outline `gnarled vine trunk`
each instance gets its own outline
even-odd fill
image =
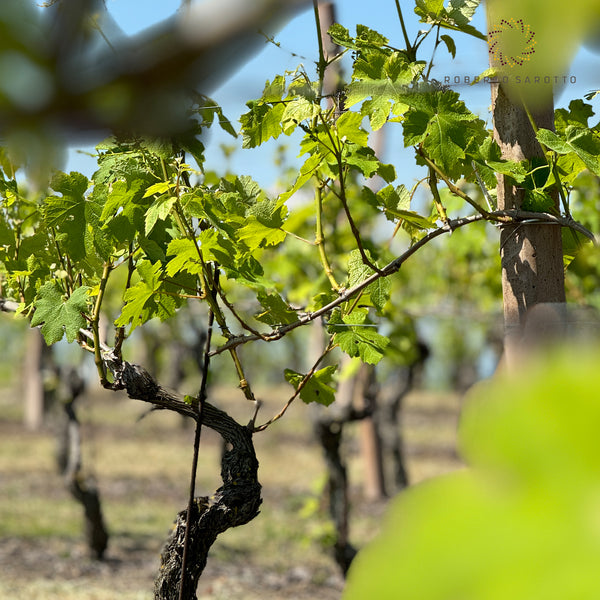
[[[80,425],[75,409],[75,403],[77,399],[85,389],[84,383],[75,370],[72,369],[61,374],[64,387],[69,388],[64,391],[65,397],[63,398],[66,421],[64,425],[63,437],[60,443],[58,461],[62,469],[67,487],[72,496],[80,503],[84,511],[85,535],[88,548],[91,555],[98,560],[102,559],[108,544],[109,534],[105,524],[99,491],[94,478],[83,471],[81,457],[81,444]]]
[[[124,362],[109,364],[115,378],[115,387],[123,387],[131,398],[148,402],[159,408],[169,409],[192,418],[219,433],[230,447],[223,455],[221,467],[222,486],[210,497],[196,498],[190,529],[187,570],[182,598],[186,600],[195,600],[198,581],[206,565],[209,550],[219,534],[230,528],[245,524],[258,515],[261,502],[261,486],[257,478],[258,466],[250,429],[238,423],[226,413],[205,401],[200,417],[196,406],[188,404],[179,397],[161,386],[140,366]],[[162,551],[160,569],[155,581],[154,600],[179,600],[180,596],[182,561],[187,514],[187,508],[178,514],[174,527]]]

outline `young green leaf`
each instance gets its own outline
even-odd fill
[[[335,389],[330,384],[337,367],[335,366],[328,366],[315,372],[304,385],[300,392],[300,398],[307,404],[314,402],[328,407],[335,399]],[[285,369],[284,373],[285,379],[297,390],[307,376],[290,369]]]
[[[150,234],[158,220],[164,221],[170,215],[174,205],[177,201],[177,198],[173,196],[168,196],[165,194],[154,201],[150,206],[146,212],[145,219],[145,226],[144,231],[146,236]]]
[[[257,218],[251,215],[246,219],[246,224],[237,231],[237,239],[247,245],[250,252],[269,246],[275,246],[284,241],[286,234],[283,230],[278,227],[270,227],[265,225]]]
[[[60,237],[63,249],[74,260],[82,259],[85,255],[85,208],[86,200],[84,195],[89,185],[88,178],[79,173],[72,172],[68,175],[59,171],[53,178],[51,182],[51,188],[62,195],[60,196],[52,195],[45,199],[43,209],[44,218],[47,226],[56,230]]]
[[[553,199],[546,193],[536,190],[530,190],[526,189],[522,203],[522,209],[527,211],[548,213],[553,211],[555,207]]]
[[[595,114],[591,105],[583,102],[581,99],[574,99],[569,104],[569,109],[560,108],[555,111],[555,130],[558,135],[563,135],[567,127],[571,125],[579,127],[587,128],[589,119]]]
[[[283,134],[290,135],[299,123],[305,120],[314,118],[320,111],[320,107],[314,102],[304,97],[296,97],[287,103],[283,112],[281,119]]]
[[[186,239],[174,239],[169,244],[167,251],[167,256],[174,256],[166,265],[165,270],[167,276],[172,277],[181,271],[185,271],[194,275],[201,273],[202,269],[202,265],[200,259],[196,246],[192,240]]]
[[[364,116],[358,113],[347,111],[342,114],[337,121],[336,124],[338,135],[340,139],[346,139],[361,146],[366,146],[368,139],[368,133],[360,127]]]
[[[120,316],[114,323],[118,326],[125,326],[131,323],[131,332],[138,326],[155,317],[164,320],[175,313],[178,303],[176,298],[171,295],[162,293],[161,287],[162,265],[158,260],[154,265],[149,261],[143,260],[137,264],[136,269],[142,280],[127,290],[124,295],[125,305]]]
[[[559,154],[575,153],[592,173],[600,176],[600,139],[596,136],[592,130],[582,127],[571,125],[566,127],[563,137],[553,132],[546,129],[539,129],[537,133],[537,139],[546,146]]]
[[[86,326],[86,321],[83,315],[88,309],[88,287],[82,286],[73,291],[69,298],[64,298],[57,283],[51,281],[44,284],[38,292],[34,303],[35,311],[31,321],[32,326],[42,325],[41,332],[47,344],[51,345],[61,340],[65,334],[69,344],[75,340],[80,329]]]
[[[405,146],[421,144],[429,157],[441,167],[443,171],[453,179],[457,179],[463,174],[473,172],[469,161],[465,161],[467,148],[471,146],[475,152],[488,136],[484,122],[468,110],[457,93],[451,90],[414,94],[409,101],[411,108],[405,115],[404,124]]]
[[[240,117],[240,121],[242,125],[243,143],[243,148],[253,148],[259,146],[266,141],[272,138],[275,139],[283,132],[281,122],[285,107],[284,103],[278,103],[272,106],[259,101],[251,101],[246,104],[250,110]]]
[[[390,340],[377,332],[374,324],[368,322],[366,318],[366,311],[355,310],[349,315],[341,316],[340,310],[335,310],[328,324],[328,330],[333,336],[333,343],[338,344],[342,351],[352,357],[360,357],[362,361],[371,364],[377,364],[383,357],[385,349]]]
[[[453,59],[455,58],[456,54],[456,46],[454,41],[453,38],[448,35],[445,35],[445,34],[440,36],[440,38],[445,44],[447,48]]]
[[[278,326],[295,322],[298,318],[297,312],[288,305],[278,293],[259,291],[256,297],[264,310],[255,317],[258,320],[272,326]]]

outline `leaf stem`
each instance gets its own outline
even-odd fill
[[[555,160],[550,161],[547,156],[550,152],[554,158],[556,153],[545,146],[542,142],[538,140],[547,164],[555,178],[557,185],[558,191],[566,217],[570,217],[570,212],[567,198],[564,193],[564,189],[557,169]],[[531,125],[535,135],[537,136],[539,129],[527,105],[523,100],[522,105],[525,112]]]
[[[414,49],[410,42],[403,15],[399,0],[395,0],[397,10],[400,22],[408,56],[409,60],[412,62],[416,59],[415,52],[415,47]]]
[[[104,262],[102,275],[100,280],[99,289],[92,315],[91,323],[94,345],[94,360],[98,373],[100,379],[100,383],[104,386],[108,383],[106,376],[106,366],[102,356],[99,329],[100,312],[105,293],[107,283],[112,267],[112,262]]]
[[[434,57],[440,43],[440,24],[436,28],[436,37],[434,45],[428,67],[427,72],[425,76],[425,80],[429,82],[429,78],[434,62]]]
[[[320,260],[326,275],[329,280],[332,287],[335,291],[340,291],[340,286],[336,280],[330,263],[327,254],[324,243],[325,241],[323,230],[322,210],[323,208],[323,185],[317,184],[315,191],[316,217],[315,232],[315,244],[318,249]]]
[[[116,329],[115,334],[115,354],[120,361],[122,358],[122,345],[125,339],[125,327],[121,326]],[[133,242],[130,242],[129,249],[129,253],[127,261],[128,265],[128,272],[125,287],[123,294],[130,288],[133,274],[135,270],[135,266],[133,260]]]
[[[432,193],[437,212],[440,218],[444,224],[448,224],[448,218],[446,210],[442,203],[437,185],[437,181],[436,172],[430,164],[429,169],[429,176],[428,181],[431,193]]]
[[[317,64],[317,69],[319,80],[319,90],[318,97],[320,98],[322,94],[325,71],[327,67],[327,62],[325,58],[323,42],[321,32],[321,24],[319,11],[318,0],[313,0],[313,8],[317,34],[319,57]]]
[[[261,425],[253,429],[253,432],[258,432],[266,430],[271,425],[278,420],[283,417],[286,412],[295,399],[299,396],[301,391],[307,384],[316,371],[319,365],[335,346],[331,341],[328,346],[314,364],[308,373],[304,377],[296,389],[294,394],[290,397],[281,410],[268,421]]]
[[[450,191],[455,195],[466,201],[469,204],[485,218],[488,219],[491,213],[487,211],[478,203],[450,181],[450,180],[446,175],[425,153],[422,148],[417,148],[417,153],[427,164],[430,168],[434,170],[436,175],[441,179],[442,179]]]

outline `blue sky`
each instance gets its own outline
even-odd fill
[[[217,89],[208,92],[223,108],[226,115],[236,125],[240,115],[244,112],[246,101],[260,96],[266,80],[303,64],[309,73],[313,73],[317,54],[316,33],[312,8],[296,16],[275,37],[281,48],[268,43],[233,76]],[[336,4],[337,21],[353,32],[356,24],[361,23],[375,29],[389,38],[392,45],[403,47],[403,38],[394,0],[339,0]],[[465,78],[476,76],[488,67],[488,56],[486,43],[465,34],[453,34],[457,47],[456,60],[452,59],[443,46],[438,50],[432,75],[441,81],[446,77],[464,82]],[[137,0],[106,0],[106,5],[112,16],[126,34],[133,34],[172,15],[180,7],[180,0],[144,0],[142,11]],[[265,187],[271,187],[278,176],[273,157],[277,145],[287,144],[291,151],[289,162],[300,165],[301,161],[295,158],[297,141],[283,136],[276,141],[254,150],[237,150],[229,160],[229,167],[237,173],[251,175]],[[580,97],[589,90],[600,86],[591,75],[597,71],[598,56],[582,49],[571,66],[570,73],[575,75],[577,84],[569,84],[557,95],[556,105],[567,105],[571,98]],[[418,177],[411,149],[404,149],[399,124],[387,129],[382,160],[394,163],[403,182],[409,185]],[[479,84],[475,86],[463,85],[457,88],[469,108],[480,115],[491,127],[489,86]],[[223,172],[225,158],[219,144],[241,144],[241,139],[235,140],[229,135],[213,129],[207,141],[207,168]],[[422,27],[413,11],[414,0],[400,0],[410,37],[414,39],[417,32]],[[78,169],[91,176],[94,166],[94,161],[72,152],[67,169]],[[472,23],[481,31],[486,32],[485,11],[480,6]],[[429,58],[430,45],[421,58]]]

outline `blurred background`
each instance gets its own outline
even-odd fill
[[[402,314],[393,324],[394,353],[375,371],[346,360],[338,393],[339,411],[328,417],[297,402],[282,421],[255,437],[265,498],[261,514],[253,523],[218,538],[199,588],[198,598],[316,598],[338,598],[343,587],[343,569],[333,554],[337,546],[349,551],[363,546],[378,532],[387,500],[405,486],[461,467],[456,446],[456,431],[464,394],[472,385],[494,373],[502,352],[501,298],[497,230],[483,225],[456,230],[450,239],[428,245],[393,278],[393,296],[402,297]],[[95,381],[93,360],[62,342],[48,350],[37,332],[12,315],[0,313],[0,338],[3,350],[0,365],[0,595],[4,598],[75,599],[149,598],[161,545],[175,514],[186,502],[193,430],[177,416],[150,412],[142,404],[102,390]],[[302,64],[313,73],[318,52],[311,8],[299,13],[278,31],[266,31],[258,53],[241,59],[242,67],[208,92],[237,129],[247,101],[261,96],[265,82]],[[196,393],[202,333],[196,325],[207,316],[190,305],[170,322],[137,329],[128,360],[145,365],[159,380],[183,393]],[[252,151],[242,149],[240,140],[213,126],[206,136],[206,170],[250,175],[266,189],[277,193],[294,178],[301,163],[296,154],[298,139],[278,139]],[[283,368],[306,369],[306,354],[315,333],[307,330],[254,354],[241,352],[263,406],[260,414],[265,420],[279,410],[292,389],[281,381]],[[469,83],[489,66],[486,43],[456,34],[457,60],[439,49],[431,76],[457,90],[470,109],[491,125],[489,85]],[[97,491],[110,541],[101,561],[91,559],[81,508],[73,499],[65,447],[68,427],[76,421],[83,441],[79,450],[88,488]],[[105,0],[104,31],[109,36],[135,35],[180,11],[180,0],[147,0],[142,7],[132,0]],[[353,32],[357,22],[370,26],[401,47],[402,37],[394,2],[385,0],[335,2],[336,20]],[[595,328],[598,305],[598,256],[584,252],[567,271],[568,302],[585,307],[575,317]],[[399,134],[384,127],[377,152],[383,162],[395,164],[399,180],[409,189],[424,176]],[[568,70],[569,82],[556,92],[557,108],[595,89],[597,55],[582,47]],[[250,416],[227,369],[220,369],[217,358],[208,398],[243,422]],[[206,430],[202,440],[198,493],[210,495],[219,484],[220,439]],[[586,174],[572,200],[573,216],[593,231],[598,231],[598,178]],[[96,168],[94,147],[98,141],[69,146],[64,167],[91,177]],[[332,513],[328,483],[335,471],[346,479],[342,513]],[[354,403],[364,408],[375,401],[381,410],[377,419],[350,419],[345,409]],[[472,23],[481,31],[486,32],[484,5]],[[406,20],[411,37],[418,35],[417,19]],[[413,2],[401,2],[409,15]],[[327,451],[329,441],[336,447],[333,455]],[[381,239],[389,235],[382,222]],[[427,200],[420,191],[414,202]]]

